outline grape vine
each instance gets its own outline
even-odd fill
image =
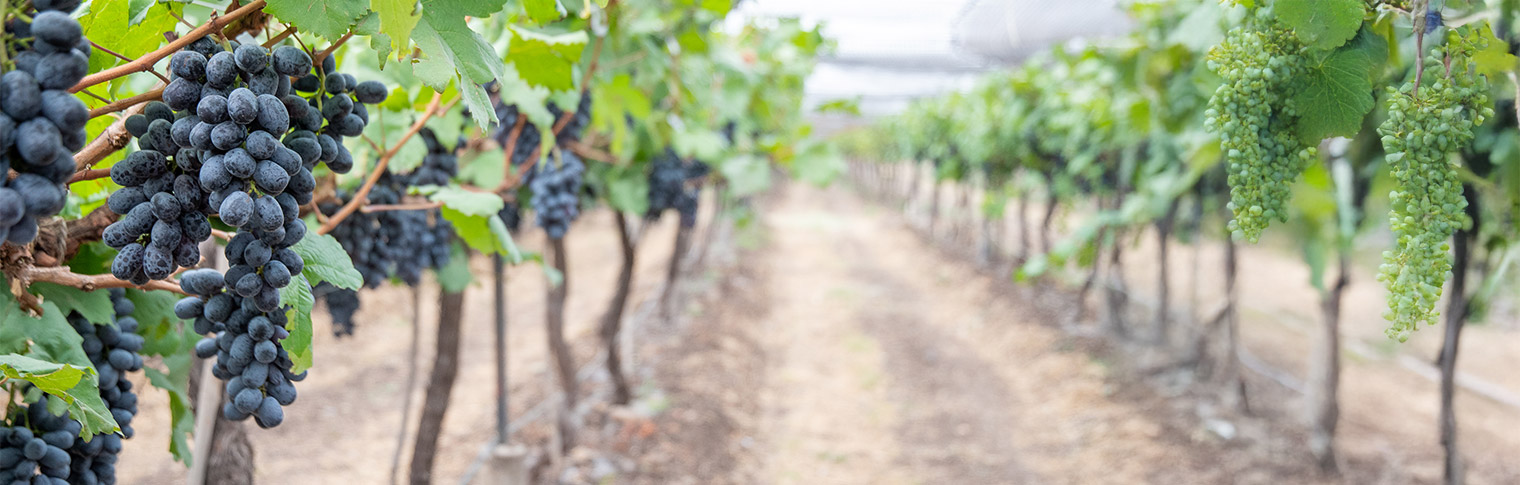
[[[1386,331],[1389,337],[1404,342],[1421,324],[1434,325],[1439,314],[1435,307],[1453,267],[1449,240],[1455,231],[1471,222],[1465,212],[1468,204],[1453,156],[1473,141],[1475,127],[1494,115],[1488,99],[1488,84],[1486,78],[1473,72],[1472,55],[1487,47],[1487,42],[1466,26],[1448,31],[1445,45],[1434,48],[1424,59],[1425,72],[1439,77],[1416,91],[1417,80],[1408,81],[1399,89],[1388,87],[1388,118],[1378,129],[1397,188],[1390,195],[1389,225],[1396,237],[1394,248],[1384,252],[1378,276],[1389,292],[1389,309],[1384,316],[1393,325]]]

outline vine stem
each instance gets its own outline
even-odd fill
[[[23,286],[29,286],[33,283],[42,282],[52,283],[76,288],[87,291],[103,288],[139,288],[147,290],[164,290],[183,295],[188,295],[175,280],[155,280],[143,285],[137,285],[130,282],[116,278],[110,274],[86,275],[74,273],[65,267],[45,267],[29,266],[17,271],[14,277],[21,282]]]
[[[99,173],[90,170],[94,165],[115,152],[125,147],[133,137],[125,128],[125,121],[128,116],[142,112],[146,108],[146,104],[137,104],[128,109],[121,118],[109,125],[105,130],[78,153],[74,155],[77,173],[68,183],[91,179],[80,174],[88,172]],[[97,175],[93,178],[110,175],[108,170],[102,175]]]
[[[160,99],[166,86],[161,85],[147,92],[130,97],[115,101],[101,107],[90,110],[90,119],[112,113],[151,101]]]
[[[154,64],[180,50],[203,37],[221,29],[235,20],[260,10],[267,5],[265,0],[256,0],[225,15],[215,17],[172,42],[129,63],[87,76],[68,91],[75,94],[83,89],[134,73],[149,70]]]
[[[364,183],[347,204],[331,217],[318,229],[317,234],[322,235],[330,233],[340,223],[359,209],[367,201],[367,196],[384,172],[389,163],[398,153],[406,142],[413,136],[417,134],[426,123],[434,114],[449,109],[458,99],[441,106],[442,93],[436,93],[422,115],[378,161],[375,167],[367,177]]]
[[[313,57],[313,61],[314,65],[320,66],[324,59],[329,56],[345,43],[353,36],[353,32],[349,31],[331,45]]]

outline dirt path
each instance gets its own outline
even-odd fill
[[[701,474],[693,483],[1420,483],[1432,482],[1429,464],[1440,458],[1436,443],[1411,436],[1411,423],[1365,413],[1360,403],[1424,398],[1419,379],[1390,379],[1375,387],[1351,385],[1346,393],[1351,406],[1341,443],[1344,475],[1337,479],[1313,473],[1295,413],[1295,394],[1250,375],[1257,416],[1240,416],[1177,382],[1185,377],[1138,375],[1104,342],[1066,334],[1055,326],[1073,309],[1069,291],[1012,284],[923,239],[895,212],[870,205],[845,189],[817,190],[797,185],[764,211],[769,242],[752,256],[747,293],[721,297],[730,301],[760,299],[764,311],[720,311],[693,317],[697,324],[761,347],[729,358],[764,360],[763,370],[732,374],[720,369],[685,377],[743,387],[758,382],[757,406],[718,409],[724,433],[686,444],[688,452],[737,454],[737,467],[727,475]],[[1482,449],[1473,449],[1473,483],[1512,483],[1515,470],[1502,465],[1503,445],[1469,434]],[[689,385],[679,401],[706,401],[699,385]],[[1266,348],[1274,359],[1295,359],[1292,348]],[[677,421],[684,427],[699,427],[714,420],[709,416]],[[707,362],[725,360],[707,353]]]
[[[1168,476],[1187,476],[1185,471],[1169,472],[1156,464],[1185,462],[1185,451],[1165,446],[1163,429],[1139,411],[1108,399],[1103,365],[1078,352],[1053,329],[1034,324],[1041,316],[990,294],[1007,288],[964,265],[947,260],[891,217],[839,191],[823,192],[797,187],[766,213],[772,241],[763,256],[770,311],[746,325],[760,330],[768,362],[762,396],[756,481],[762,483],[1135,483]]]

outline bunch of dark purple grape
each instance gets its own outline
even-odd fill
[[[30,24],[19,17],[6,22],[5,29],[8,40],[22,46],[13,58],[15,68],[0,74],[0,174],[8,174],[12,168],[19,174],[14,178],[0,176],[0,240],[22,245],[31,242],[38,234],[38,219],[56,215],[66,204],[67,184],[76,170],[73,154],[86,144],[85,126],[90,117],[86,105],[68,91],[87,74],[91,44],[82,34],[81,25],[69,15],[80,3],[76,1],[39,1],[31,4],[35,11],[23,12],[31,16]]]
[[[546,160],[535,167],[535,171],[528,185],[532,194],[531,203],[536,215],[536,221],[539,227],[543,228],[551,239],[562,239],[579,214],[579,202],[578,195],[581,189],[585,167],[578,157],[568,150],[561,150],[557,164],[554,160]]]
[[[225,276],[212,269],[198,269],[185,272],[180,279],[182,289],[193,296],[181,299],[173,309],[179,318],[192,319],[196,333],[217,335],[201,339],[195,346],[195,354],[201,358],[217,357],[212,369],[213,375],[224,381],[227,399],[221,412],[229,420],[239,421],[252,417],[261,428],[277,427],[283,420],[283,407],[294,403],[297,393],[293,383],[305,379],[306,372],[294,373],[292,360],[280,341],[288,337],[286,312],[261,310],[254,301],[229,287],[244,286],[237,283],[229,284],[231,271]],[[268,257],[298,271],[302,264],[300,257],[288,249],[283,249]],[[235,237],[229,248],[240,245]],[[259,241],[253,240],[244,244],[251,245]]]
[[[71,458],[70,483],[85,484],[115,484],[115,466],[122,447],[122,440],[132,438],[135,433],[131,424],[138,411],[138,397],[133,390],[133,383],[126,378],[127,373],[142,370],[143,362],[140,352],[146,340],[137,333],[139,323],[131,316],[136,308],[121,289],[109,289],[115,317],[114,322],[103,325],[95,325],[75,313],[69,317],[70,323],[83,338],[83,348],[98,373],[100,394],[121,430],[121,435],[107,433],[95,436],[88,441],[73,435],[68,451]],[[71,427],[77,436],[77,428]]]
[[[180,286],[192,295],[175,306],[179,317],[194,320],[196,333],[217,333],[197,344],[198,355],[218,357],[212,373],[224,381],[231,399],[222,411],[231,420],[253,417],[263,428],[277,425],[284,419],[281,407],[295,400],[293,365],[280,342],[288,333],[279,294],[305,266],[300,256],[290,249],[306,235],[306,225],[299,218],[299,206],[311,201],[316,182],[312,172],[320,162],[335,172],[347,172],[354,164],[342,138],[361,134],[369,118],[364,104],[382,102],[388,91],[379,82],[358,83],[353,76],[336,72],[331,56],[314,69],[310,55],[300,49],[286,45],[270,51],[256,44],[232,44],[230,51],[204,37],[170,58],[171,81],[163,93],[164,107],[127,120],[127,129],[138,137],[142,155],[121,172],[149,179],[139,184],[144,194],[112,205],[127,210],[123,229],[112,228],[109,244],[144,244],[150,248],[159,242],[159,221],[145,234],[133,213],[150,213],[162,223],[175,205],[155,189],[170,188],[182,214],[193,213],[203,221],[206,214],[215,213],[223,223],[239,229],[223,250],[230,267],[224,275],[213,270],[196,270],[184,273]],[[118,254],[112,273],[134,270],[132,254],[125,250]],[[163,265],[143,258],[143,275],[151,279],[161,273]],[[181,223],[179,234],[164,228],[164,236],[194,236]],[[173,180],[148,188],[154,177]],[[173,263],[188,267],[189,257]]]
[[[375,288],[394,276],[410,287],[419,284],[426,269],[442,267],[449,262],[452,241],[455,237],[452,225],[443,219],[438,209],[424,210],[394,210],[369,213],[357,212],[342,221],[331,234],[348,253],[364,280],[366,288]],[[463,145],[462,141],[454,148],[443,146],[432,130],[424,128],[420,134],[429,150],[421,165],[411,173],[401,174],[383,173],[367,197],[371,205],[399,204],[411,187],[425,185],[445,185],[457,174],[458,162],[455,148]],[[315,293],[325,301],[333,320],[335,336],[352,335],[354,328],[353,317],[361,305],[357,291],[320,284]],[[335,213],[348,197],[340,195],[339,200],[322,203],[319,208],[325,213]]]
[[[688,183],[707,175],[708,165],[700,161],[686,162],[672,150],[668,149],[651,163],[651,170],[648,176],[649,190],[648,194],[649,206],[645,217],[649,220],[657,220],[666,210],[676,210],[683,228],[695,226],[701,187]]]
[[[9,426],[0,426],[0,481],[11,484],[24,484],[67,485],[71,483],[85,483],[81,481],[70,482],[71,472],[71,459],[68,449],[73,445],[80,430],[80,423],[63,416],[55,416],[48,412],[44,402],[39,402],[26,406],[16,406],[7,414],[11,421]],[[120,440],[115,442],[119,451]],[[109,471],[114,472],[114,464]]]

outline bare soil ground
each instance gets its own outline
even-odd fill
[[[1134,349],[1063,331],[1061,324],[1076,308],[1072,292],[1057,285],[1021,286],[969,262],[961,244],[923,236],[899,212],[868,203],[847,189],[818,190],[798,185],[783,190],[763,208],[761,236],[749,250],[722,243],[709,269],[690,276],[680,318],[668,322],[655,318],[648,302],[660,289],[674,227],[660,224],[645,237],[627,328],[632,335],[636,403],[627,409],[605,407],[606,378],[596,371],[585,373],[584,393],[597,397],[583,417],[586,443],[544,481],[659,484],[1166,483],[1434,483],[1439,477],[1440,449],[1435,439],[1436,385],[1399,363],[1399,355],[1430,356],[1435,332],[1421,332],[1409,348],[1377,344],[1380,320],[1348,317],[1347,339],[1371,350],[1349,354],[1342,394],[1342,477],[1320,477],[1311,468],[1295,413],[1301,396],[1275,382],[1247,373],[1253,415],[1241,415],[1189,386],[1185,372],[1138,372]],[[386,483],[398,427],[412,311],[410,290],[391,287],[367,294],[356,338],[327,338],[325,315],[318,318],[317,365],[282,428],[253,431],[260,483]],[[1307,279],[1292,259],[1250,248],[1244,256],[1245,344],[1254,357],[1301,377],[1316,316]],[[439,483],[457,483],[492,432],[489,287],[479,286],[468,292],[461,372],[440,442]],[[611,216],[598,212],[579,222],[570,239],[569,337],[582,366],[596,354],[593,326],[611,293],[618,257]],[[510,270],[513,417],[525,415],[552,390],[542,330],[544,276],[531,264]],[[1472,483],[1520,483],[1520,411],[1466,393],[1458,399]],[[129,443],[120,468],[124,484],[182,482],[185,470],[164,452],[166,404],[160,392],[143,396],[141,433]],[[1461,366],[1467,372],[1520,392],[1514,329],[1496,325],[1471,329]],[[1346,306],[1376,317],[1383,303],[1370,277],[1353,288]],[[1143,247],[1130,253],[1131,287],[1141,294],[1148,274]],[[423,348],[430,350],[436,286],[423,292]],[[547,442],[548,419],[530,422],[515,439],[540,446]],[[1210,308],[1218,277],[1203,274],[1198,297]],[[1203,268],[1218,268],[1215,248],[1204,247]],[[486,261],[474,261],[477,275],[490,275]],[[543,247],[531,236],[520,242],[528,249]],[[1187,274],[1180,274],[1174,288],[1188,288]]]

